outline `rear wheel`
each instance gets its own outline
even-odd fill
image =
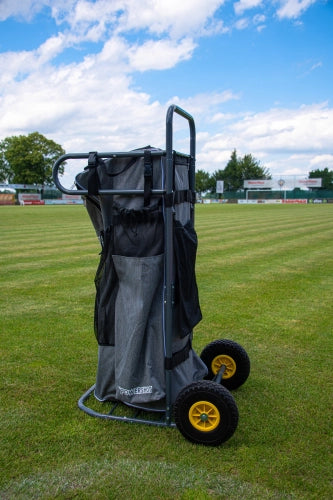
[[[177,427],[186,439],[195,443],[210,446],[217,446],[226,441],[231,437],[237,428],[238,420],[238,409],[233,397],[227,389],[220,385],[214,382],[204,381],[199,381],[191,384],[183,389],[179,394],[174,405],[174,416]]]
[[[244,348],[236,342],[230,340],[222,339],[209,343],[203,350],[200,356],[202,360],[206,365],[208,369],[208,373],[205,379],[212,380],[217,375],[223,366],[225,367],[221,382],[221,384],[230,390],[236,389],[242,385],[248,378],[250,371],[250,360]]]

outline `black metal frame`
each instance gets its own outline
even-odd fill
[[[165,189],[152,189],[152,195],[173,196],[173,170],[174,160],[173,139],[173,118],[175,113],[187,120],[189,125],[190,141],[190,154],[185,156],[190,158],[189,173],[189,189],[195,192],[195,171],[196,137],[194,118],[184,110],[176,105],[171,105],[168,109],[166,116],[166,151],[151,151],[153,157],[166,157],[166,178]],[[172,334],[174,289],[173,276],[173,207],[166,203],[165,214],[165,276],[164,309],[165,353],[166,360],[172,358]],[[171,369],[165,368],[166,388],[165,408],[162,412],[161,420],[151,420],[139,418],[139,413],[144,410],[139,407],[134,417],[118,416],[114,414],[118,404],[116,401],[110,412],[106,414],[95,411],[85,405],[94,390],[94,385],[85,393],[81,397],[78,402],[79,408],[94,417],[161,426],[176,426],[172,421],[171,380]],[[53,179],[56,186],[63,194],[84,196],[88,194],[88,190],[73,190],[63,187],[59,179],[59,169],[62,163],[70,159],[88,159],[90,153],[74,153],[62,155],[55,163],[53,169]],[[97,158],[142,157],[144,153],[135,151],[127,152],[108,152],[96,153]],[[144,190],[123,190],[99,189],[98,194],[102,196],[115,194],[120,195],[127,195],[144,196]],[[191,217],[194,223],[194,210],[191,210]],[[152,410],[147,408],[148,412]]]

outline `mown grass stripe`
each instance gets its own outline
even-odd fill
[[[1,310],[0,385],[0,496],[6,498],[120,498],[149,498],[200,499],[235,498],[332,499],[330,440],[332,385],[331,371],[333,352],[332,336],[333,206],[243,206],[213,205],[196,207],[196,226],[199,240],[197,274],[203,318],[194,331],[193,344],[198,353],[208,342],[221,337],[231,338],[243,344],[250,356],[252,369],[249,380],[234,394],[240,413],[239,425],[233,438],[218,450],[196,446],[183,439],[177,430],[107,422],[91,418],[77,410],[77,399],[94,382],[98,348],[93,333],[94,277],[99,258],[99,243],[83,207],[0,207]]]

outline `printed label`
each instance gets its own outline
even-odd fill
[[[118,387],[121,395],[129,396],[143,394],[151,394],[152,392],[152,386],[143,386],[135,387],[130,389],[126,389],[119,386]]]

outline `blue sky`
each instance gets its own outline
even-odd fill
[[[234,148],[240,156],[250,153],[275,175],[307,175],[310,170],[326,168],[333,169],[333,123],[332,92],[333,70],[333,2],[329,0],[181,0],[0,0],[0,138],[37,131],[61,144],[67,152],[110,151],[128,150],[149,144],[165,148],[165,114],[170,103],[176,103],[194,116],[197,130],[197,167],[210,172],[225,167]],[[188,145],[187,124],[175,117],[175,146],[186,153]]]

